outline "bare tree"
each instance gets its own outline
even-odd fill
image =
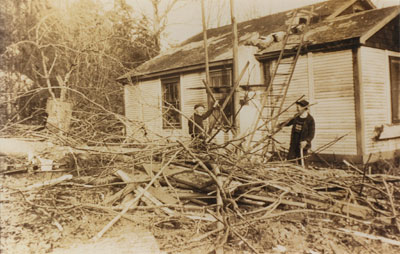
[[[153,31],[154,43],[157,48],[160,49],[161,45],[161,41],[162,33],[165,31],[168,20],[168,16],[171,11],[176,5],[179,1],[180,0],[170,0],[166,1],[158,0],[150,0],[152,5],[153,11]],[[161,6],[162,2],[165,7],[161,11]]]

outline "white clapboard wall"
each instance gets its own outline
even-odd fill
[[[384,124],[391,124],[391,104],[389,66],[389,56],[391,55],[400,57],[400,53],[367,47],[361,47],[359,52],[360,64],[362,95],[364,126],[364,131],[363,135],[365,140],[365,154],[375,153],[398,150],[400,149],[400,143],[399,139],[378,140],[380,141],[372,139],[375,135],[375,128]]]

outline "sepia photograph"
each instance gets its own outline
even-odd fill
[[[400,254],[400,0],[0,0],[0,254],[314,254]]]

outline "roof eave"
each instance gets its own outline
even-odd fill
[[[187,66],[184,66],[176,68],[154,72],[142,73],[119,78],[116,80],[124,85],[130,84],[133,84],[137,82],[149,79],[158,78],[165,76],[184,73],[187,72],[191,72],[203,69],[205,69],[205,65],[206,64],[203,63],[199,64],[195,64]],[[233,61],[232,59],[224,59],[222,60],[214,61],[209,63],[209,67],[212,68],[221,66],[232,65]]]

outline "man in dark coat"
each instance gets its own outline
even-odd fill
[[[303,156],[307,155],[308,151],[311,147],[311,142],[315,135],[315,123],[314,119],[308,111],[309,102],[305,100],[303,100],[296,102],[298,116],[290,120],[285,126],[292,126],[290,145],[289,151],[287,159],[290,160],[296,160],[297,163],[300,163],[301,154],[300,149],[304,150],[303,151]]]
[[[188,120],[189,133],[193,140],[194,139],[198,139],[198,141],[204,142],[205,140],[205,132],[203,122],[206,119],[212,114],[214,109],[218,106],[218,101],[216,101],[211,109],[204,113],[205,109],[204,105],[202,104],[196,104],[194,107],[194,113],[192,117]]]

